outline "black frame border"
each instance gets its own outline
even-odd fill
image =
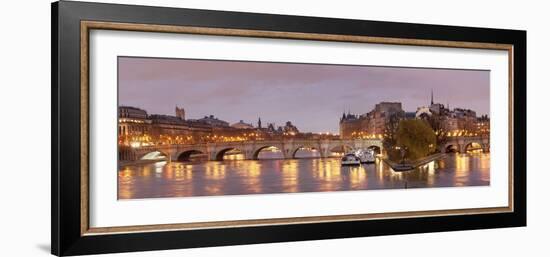
[[[51,216],[51,253],[57,255],[73,255],[233,245],[356,237],[480,229],[526,226],[526,31],[434,25],[327,18],[233,12],[126,5],[62,1],[52,3],[52,36],[51,40],[52,68],[51,86],[52,94],[52,134],[51,193],[52,197]],[[507,213],[480,214],[372,220],[226,228],[96,235],[81,236],[80,166],[80,25],[81,20],[222,28],[346,35],[414,39],[510,44],[514,47],[513,56],[513,129],[514,211]]]

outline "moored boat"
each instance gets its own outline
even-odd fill
[[[354,154],[349,153],[349,154],[344,155],[341,160],[341,165],[344,166],[351,166],[360,165],[361,163],[361,161],[359,157],[358,157]]]
[[[374,151],[370,149],[366,150],[359,150],[355,152],[355,155],[359,158],[361,163],[374,163],[375,161]]]

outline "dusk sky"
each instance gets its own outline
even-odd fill
[[[119,105],[132,106],[144,109],[150,114],[162,114],[175,115],[175,105],[185,108],[187,119],[197,119],[211,114],[232,124],[242,120],[255,125],[260,116],[264,125],[273,122],[277,125],[283,125],[287,121],[291,121],[301,132],[327,132],[338,133],[338,122],[344,111],[359,114],[371,111],[377,103],[384,101],[401,102],[405,111],[410,112],[416,111],[417,107],[430,105],[430,90],[434,90],[434,100],[445,105],[449,104],[451,108],[468,108],[476,111],[478,116],[489,113],[489,71],[382,67],[253,62],[119,57]]]

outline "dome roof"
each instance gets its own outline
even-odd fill
[[[231,127],[238,128],[254,128],[254,126],[252,124],[246,123],[242,120],[240,120],[240,121],[231,125]]]

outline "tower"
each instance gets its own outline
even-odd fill
[[[176,117],[181,118],[179,119],[185,120],[185,112],[184,108],[179,108],[177,105],[175,108]]]
[[[432,88],[431,93],[431,105],[435,104],[434,103],[433,90]]]
[[[258,123],[258,128],[262,129],[260,128],[262,128],[261,122],[261,118],[259,116]]]

